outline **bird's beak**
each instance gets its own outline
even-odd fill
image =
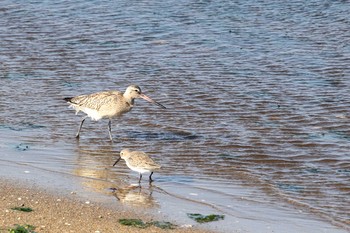
[[[119,157],[115,163],[112,165],[115,166],[121,159],[121,157]]]
[[[151,102],[151,103],[155,104],[164,109],[166,109],[166,107],[159,103],[155,101],[149,97],[143,94],[139,94],[141,95],[139,96],[147,101]]]

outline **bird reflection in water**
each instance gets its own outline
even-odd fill
[[[113,189],[113,194],[121,203],[129,205],[144,207],[156,207],[159,205],[158,204],[154,198],[152,197],[153,189],[152,185],[149,185],[149,188],[143,188],[139,185],[129,185],[129,186],[122,188],[117,188]]]

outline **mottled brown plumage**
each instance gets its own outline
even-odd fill
[[[69,106],[75,109],[77,114],[81,111],[87,114],[82,120],[78,131],[75,137],[79,138],[80,132],[83,124],[86,118],[89,117],[93,120],[97,121],[104,118],[110,119],[108,125],[109,135],[112,142],[111,127],[111,118],[118,117],[125,113],[129,112],[133,107],[135,98],[142,98],[163,108],[165,108],[164,106],[145,95],[141,93],[140,87],[135,85],[130,85],[124,93],[117,91],[104,91],[91,94],[87,95],[82,95],[74,97],[68,98],[63,98],[71,105]]]
[[[139,180],[139,184],[141,182],[142,174],[143,173],[151,172],[150,176],[149,177],[149,181],[151,182],[153,181],[151,177],[154,171],[158,170],[162,167],[156,163],[145,153],[141,151],[131,151],[128,149],[123,149],[120,153],[120,158],[115,162],[113,166],[114,166],[121,160],[119,159],[124,159],[127,165],[131,170],[139,172],[140,176]]]

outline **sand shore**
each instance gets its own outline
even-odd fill
[[[0,232],[8,232],[8,229],[14,228],[15,224],[24,225],[28,224],[35,226],[35,232],[48,232],[52,233],[77,232],[81,233],[88,232],[98,233],[99,232],[179,232],[209,232],[202,229],[194,228],[179,228],[172,230],[166,230],[153,226],[143,229],[130,226],[123,226],[117,220],[124,218],[136,218],[145,221],[160,221],[163,219],[152,219],[153,216],[147,216],[143,213],[121,210],[114,210],[104,206],[94,203],[85,202],[81,200],[74,193],[70,196],[54,193],[50,193],[39,188],[33,187],[9,180],[0,179]],[[15,207],[29,207],[34,210],[31,212],[24,212],[11,209]],[[154,216],[153,218],[159,218]]]

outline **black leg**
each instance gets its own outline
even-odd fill
[[[142,176],[141,172],[140,174],[139,183],[141,183]]]
[[[85,120],[88,116],[84,116],[82,119],[81,123],[80,124],[79,129],[76,135],[76,138],[79,138],[80,136],[80,132],[82,128],[83,124]]]
[[[111,119],[109,119],[108,127],[109,137],[110,135],[110,140],[113,141],[111,130]]]
[[[153,173],[152,171],[149,177],[149,183],[153,182],[153,181],[152,177]]]

